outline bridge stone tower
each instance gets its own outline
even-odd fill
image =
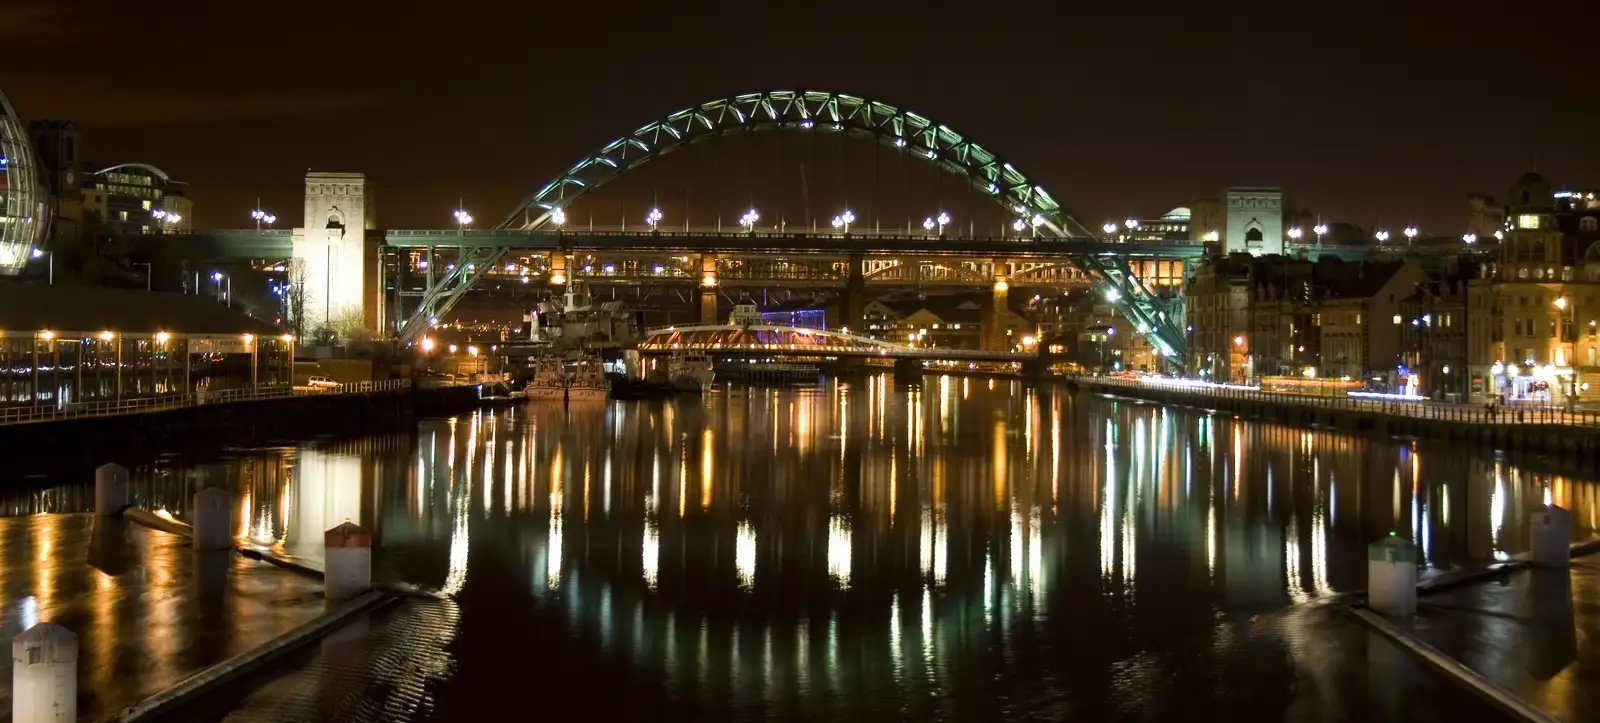
[[[1284,253],[1283,232],[1282,190],[1275,188],[1241,187],[1228,189],[1226,193],[1226,229],[1223,248],[1226,253],[1245,252],[1258,256]]]
[[[375,287],[380,275],[368,272],[369,261],[376,261],[377,254],[369,252],[365,231],[374,228],[374,205],[363,173],[308,172],[306,176],[304,224],[293,230],[293,259],[297,266],[294,281],[305,284],[303,328],[307,334],[324,326],[338,326],[353,316],[360,318],[362,327],[374,331],[381,328],[381,309]]]

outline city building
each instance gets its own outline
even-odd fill
[[[374,268],[380,258],[379,242],[369,241],[366,231],[376,228],[372,190],[361,173],[308,172],[305,179],[304,223],[292,231],[293,258],[300,268],[295,271],[296,277],[306,279],[302,319],[295,323],[309,329],[333,326],[350,317],[360,318],[368,331],[391,333],[380,275]]]
[[[1487,194],[1476,193],[1467,195],[1468,210],[1465,235],[1486,240],[1505,229],[1505,210],[1503,205],[1497,203],[1493,197]]]
[[[1492,260],[1468,286],[1468,360],[1470,392],[1475,400],[1568,404],[1600,401],[1600,339],[1596,325],[1600,315],[1600,207],[1587,192],[1557,192],[1540,174],[1526,173],[1511,187],[1507,209],[1508,226]]]
[[[1469,393],[1468,354],[1468,286],[1481,272],[1481,264],[1474,260],[1458,260],[1417,286],[1416,292],[1401,301],[1399,312],[1402,337],[1402,363],[1410,374],[1419,378],[1418,392],[1431,398],[1464,401]]]
[[[28,262],[47,231],[49,214],[48,193],[39,182],[35,157],[21,120],[4,94],[0,89],[0,275],[17,275]]]
[[[960,349],[981,349],[985,294],[964,293],[924,296],[885,297],[864,303],[862,316],[866,335],[897,343]],[[1020,343],[1021,338],[1032,334],[1032,327],[1017,309],[1007,308],[1000,313],[1002,329],[996,332],[1013,346]]]
[[[134,235],[171,232],[186,232],[192,228],[193,210],[192,203],[185,195],[187,184],[173,179],[165,172],[151,165],[140,163],[125,163],[78,176],[78,190],[81,197],[85,227],[97,233],[116,235]]]
[[[1259,257],[1237,253],[1209,259],[1198,267],[1187,288],[1191,367],[1208,379],[1243,383],[1266,376],[1290,376],[1348,378],[1376,388],[1392,388],[1400,383],[1401,339],[1398,324],[1377,324],[1373,320],[1397,318],[1400,303],[1425,278],[1422,263],[1416,259],[1344,261],[1332,256],[1313,261],[1276,255]]]

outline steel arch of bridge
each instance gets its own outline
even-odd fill
[[[1001,156],[927,116],[859,96],[831,92],[775,90],[724,97],[666,115],[604,145],[524,200],[495,229],[539,230],[551,222],[552,213],[654,158],[702,141],[738,133],[766,130],[797,130],[841,133],[892,147],[957,176],[1020,217],[1036,221],[1037,244],[1057,246],[1157,348],[1168,359],[1183,359],[1185,335],[1179,331],[1180,314],[1133,275],[1126,262],[1113,255],[1072,254],[1070,241],[1096,239],[1047,192]],[[407,341],[424,333],[431,318],[445,316],[464,292],[498,264],[509,247],[464,245],[455,267],[430,288],[400,334]]]

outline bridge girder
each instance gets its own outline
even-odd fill
[[[1001,351],[915,347],[836,330],[773,325],[699,324],[652,328],[636,347],[643,353],[668,353],[684,351],[733,354],[765,354],[773,356],[873,357],[877,358],[984,361],[1022,361],[1035,358],[1035,354]]]

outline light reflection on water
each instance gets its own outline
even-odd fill
[[[996,653],[1058,677],[1048,659],[1080,646],[1084,626],[1098,630],[1093,655],[1121,686],[1156,685],[1178,652],[1225,650],[1241,632],[1225,623],[1365,585],[1365,545],[1389,532],[1418,539],[1429,565],[1446,568],[1505,558],[1527,548],[1527,511],[1547,498],[1572,510],[1580,536],[1589,537],[1597,522],[1595,484],[1521,468],[1479,453],[1422,443],[1385,441],[1250,422],[1226,416],[946,376],[909,391],[881,378],[806,390],[738,389],[699,400],[569,409],[527,407],[422,423],[414,441],[403,437],[263,452],[196,468],[158,466],[134,471],[137,500],[183,517],[193,492],[207,485],[230,487],[238,495],[240,535],[318,557],[321,532],[350,518],[374,531],[381,575],[461,593],[468,616],[474,591],[527,600],[530,612],[559,615],[572,633],[689,696],[741,702],[835,694],[893,682],[911,694],[942,696]],[[10,512],[88,510],[83,484],[3,498]],[[881,664],[893,679],[863,675]]]

